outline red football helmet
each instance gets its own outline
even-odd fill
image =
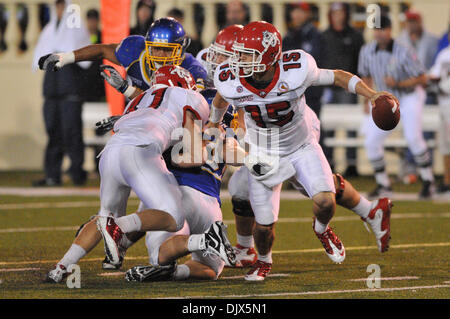
[[[228,59],[233,55],[233,51],[232,47],[237,38],[238,34],[243,28],[243,26],[234,24],[227,27],[219,32],[217,35],[214,43],[210,45],[207,52],[206,61],[207,70],[210,76],[213,78],[214,72],[218,65]]]
[[[230,60],[230,66],[231,70],[235,76],[244,77],[248,77],[253,75],[254,73],[267,71],[268,67],[276,63],[280,58],[282,50],[282,39],[280,34],[276,27],[269,23],[262,21],[256,21],[248,24],[241,30],[236,41],[232,47],[234,53]],[[243,55],[250,55],[252,58],[244,57],[243,59]]]
[[[156,70],[151,79],[151,86],[159,84],[170,86],[176,86],[192,90],[197,90],[196,85],[194,79],[189,71],[179,66],[171,65],[167,65],[161,67]]]

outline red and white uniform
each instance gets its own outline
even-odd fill
[[[280,59],[275,65],[275,74],[271,83],[264,89],[257,89],[249,84],[247,78],[235,78],[226,62],[216,69],[214,81],[215,86],[222,97],[237,108],[242,108],[246,111],[245,120],[247,130],[246,137],[246,142],[250,144],[250,150],[262,151],[272,156],[276,156],[283,160],[288,160],[294,167],[296,172],[295,179],[303,185],[310,198],[320,192],[335,192],[331,169],[317,140],[317,124],[305,111],[307,107],[304,95],[305,90],[310,86],[319,84],[320,70],[312,56],[301,50],[284,51]],[[255,179],[249,174],[249,194],[256,220],[260,224],[270,224],[278,220],[279,200],[281,184],[271,188],[267,187]],[[262,139],[268,143],[260,143]]]
[[[110,139],[103,150],[99,167],[101,179],[100,195],[101,203],[100,215],[106,215],[113,214],[115,218],[126,214],[126,205],[131,188],[147,208],[162,210],[172,215],[177,222],[178,230],[183,227],[185,219],[181,204],[182,200],[182,195],[175,177],[168,170],[161,154],[172,145],[179,141],[175,131],[183,127],[187,111],[192,111],[203,124],[207,121],[209,114],[209,107],[205,99],[197,92],[177,87],[160,86],[156,85],[143,93],[130,102],[127,108],[136,108],[137,110],[124,115],[114,126],[115,133]]]

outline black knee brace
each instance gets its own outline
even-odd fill
[[[236,198],[232,198],[233,213],[236,215],[243,217],[254,217],[254,214],[252,208],[250,204],[250,201]]]

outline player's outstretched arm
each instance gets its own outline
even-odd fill
[[[352,93],[360,95],[370,100],[372,105],[375,106],[375,101],[379,96],[386,95],[393,99],[399,105],[398,99],[392,94],[388,92],[384,91],[377,92],[371,88],[365,83],[357,76],[345,71],[341,70],[334,70],[334,85],[341,87]]]
[[[51,70],[56,71],[60,69],[65,65],[77,62],[86,61],[92,61],[100,59],[106,59],[116,64],[120,64],[115,55],[115,51],[118,45],[119,44],[92,44],[74,51],[68,52],[54,53],[43,56],[40,58],[38,63],[41,70]]]

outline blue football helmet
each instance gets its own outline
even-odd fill
[[[180,65],[183,61],[185,50],[189,46],[190,39],[186,37],[185,31],[180,23],[176,20],[172,18],[162,18],[155,21],[150,27],[145,38],[146,56],[146,60],[150,69],[154,71],[160,67],[167,64]],[[155,55],[154,49],[157,49],[165,51],[165,56]]]

